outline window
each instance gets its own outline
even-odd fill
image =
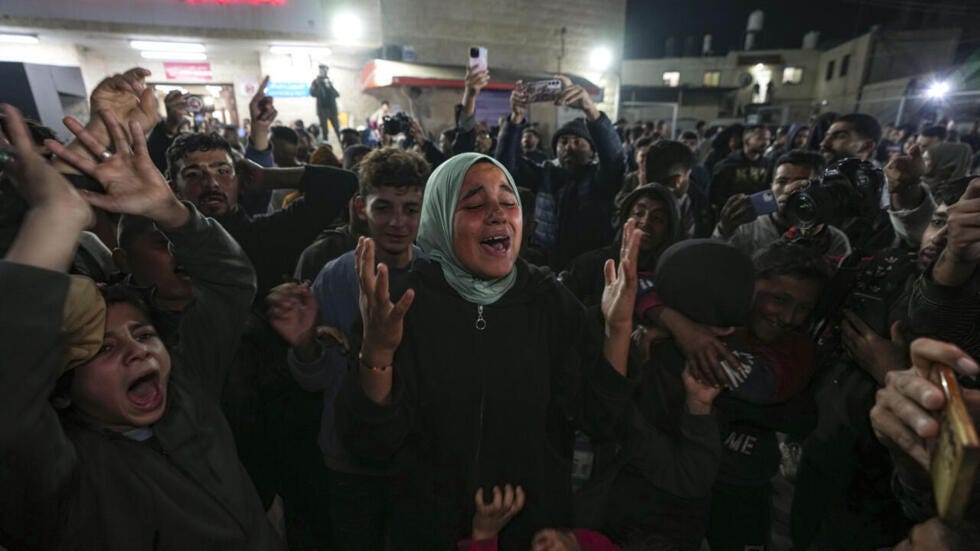
[[[672,71],[670,72],[664,72],[662,76],[663,85],[669,87],[679,87],[679,72]]]
[[[707,71],[704,73],[703,82],[704,86],[712,87],[716,87],[720,85],[720,71]]]
[[[833,60],[828,63],[826,70],[825,76],[825,80],[828,81],[832,79],[834,74],[835,62]]]
[[[839,76],[842,77],[846,76],[848,72],[850,59],[851,57],[849,53],[842,58],[840,68]]]
[[[803,79],[803,69],[800,67],[793,67],[785,67],[783,71],[782,84],[800,84]]]

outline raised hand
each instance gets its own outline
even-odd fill
[[[364,326],[363,332],[362,363],[369,366],[390,366],[393,362],[395,352],[400,345],[403,333],[403,320],[414,298],[414,291],[410,289],[406,291],[396,304],[390,300],[388,267],[383,264],[375,264],[375,244],[371,238],[360,237],[355,252],[355,260],[359,281],[359,306]]]
[[[980,178],[974,178],[958,202],[948,208],[948,219],[946,227],[946,244],[937,261],[932,274],[933,280],[938,284],[950,287],[960,286],[972,276],[980,259],[980,207]]]
[[[490,78],[489,72],[481,70],[476,67],[468,69],[465,79],[465,89],[464,93],[474,96],[478,95],[489,82]]]
[[[490,503],[485,502],[483,488],[478,489],[474,497],[476,511],[473,518],[473,529],[471,537],[474,541],[487,540],[495,538],[511,519],[523,509],[525,502],[525,494],[523,488],[519,485],[515,488],[507,483],[502,490],[497,485],[492,488],[492,499]]]
[[[563,90],[554,104],[558,106],[565,106],[583,111],[588,119],[594,121],[599,119],[600,113],[585,88],[579,85],[574,85],[569,77],[562,75],[556,75],[554,76],[563,82]]]
[[[273,97],[265,95],[265,90],[268,84],[270,78],[267,74],[264,78],[257,91],[253,96],[249,104],[249,110],[252,123],[252,129],[250,139],[256,150],[265,151],[269,146],[269,129],[279,114],[273,103]]]
[[[747,195],[741,194],[737,194],[730,197],[723,206],[720,213],[718,228],[720,234],[726,238],[730,238],[735,232],[739,226],[751,222],[756,218],[754,209]]]
[[[618,267],[612,259],[608,260],[604,267],[605,283],[601,303],[602,312],[604,316],[606,326],[624,330],[628,333],[632,332],[633,313],[637,287],[637,259],[642,230],[636,229],[636,221],[631,219],[626,222],[623,231],[623,236]]]
[[[921,148],[917,145],[914,145],[909,148],[907,155],[899,155],[892,158],[882,170],[886,176],[888,186],[891,193],[897,193],[901,188],[918,185],[919,182],[925,171]]]
[[[91,113],[97,113],[107,110],[113,113],[118,121],[127,129],[130,122],[137,122],[144,131],[152,129],[160,119],[153,90],[145,85],[145,78],[151,75],[151,71],[136,66],[122,74],[117,74],[107,78],[100,82],[93,91],[91,97]]]
[[[889,372],[886,377],[886,385],[878,391],[875,404],[870,413],[872,427],[878,439],[891,449],[909,457],[925,469],[929,469],[930,456],[928,442],[938,436],[940,428],[936,415],[945,405],[945,396],[943,391],[928,379],[933,363],[942,363],[953,367],[958,373],[966,375],[977,375],[980,371],[976,361],[954,345],[930,339],[917,339],[911,345],[912,369]],[[969,409],[974,412],[980,403],[980,391],[962,389],[962,395]]]
[[[515,84],[515,86],[510,97],[510,103],[511,109],[510,122],[513,124],[519,124],[524,120],[530,99],[526,88],[523,84],[523,80],[518,80]]]
[[[0,133],[0,170],[11,179],[16,190],[30,206],[30,210],[22,223],[18,235],[4,257],[8,261],[62,272],[70,265],[80,232],[94,222],[93,212],[88,204],[63,176],[39,154],[19,111],[10,105],[3,105],[4,120],[3,129]]]
[[[270,323],[275,330],[294,348],[310,344],[316,337],[316,323],[319,311],[318,305],[308,284],[304,283],[284,283],[272,289],[266,299]]]
[[[76,119],[65,117],[65,124],[92,155],[103,160],[98,163],[75,153],[53,140],[45,141],[49,149],[61,158],[100,182],[105,190],[105,194],[82,191],[83,196],[91,205],[111,212],[137,215],[149,218],[165,229],[173,229],[184,225],[191,214],[178,199],[153,163],[148,152],[143,129],[138,121],[131,120],[129,124],[130,135],[133,139],[132,148],[120,123],[111,111],[101,111],[99,115],[109,132],[115,153],[110,153]]]

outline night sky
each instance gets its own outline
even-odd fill
[[[908,0],[726,0],[628,0],[624,58],[631,59],[663,56],[666,37],[675,36],[676,55],[682,55],[686,36],[696,35],[699,54],[702,35],[712,33],[714,53],[724,55],[730,49],[741,49],[748,15],[757,8],[766,12],[761,42],[756,48],[800,48],[804,34],[811,30],[821,31],[821,47],[866,33],[872,24],[882,24],[889,28],[908,28],[960,26],[975,33],[980,16],[980,3],[976,0],[933,0],[929,2]],[[906,6],[927,4],[926,8],[910,8]],[[974,34],[972,42],[977,47]]]

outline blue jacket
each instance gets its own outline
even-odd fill
[[[603,113],[597,121],[586,121],[598,158],[597,163],[576,175],[561,167],[557,161],[535,163],[521,155],[520,140],[527,122],[517,125],[505,121],[500,132],[496,157],[512,174],[518,186],[527,188],[535,193],[535,219],[537,225],[532,242],[547,251],[552,269],[561,269],[572,259],[585,252],[605,246],[612,242],[615,232],[612,224],[613,212],[613,199],[622,185],[626,169],[626,159],[622,143],[609,118]]]

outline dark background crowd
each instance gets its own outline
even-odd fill
[[[547,138],[525,116],[533,95],[518,81],[508,117],[491,126],[477,121],[476,100],[491,75],[471,68],[452,129],[429,129],[383,104],[366,132],[340,127],[326,69],[311,85],[319,121],[282,124],[264,83],[252,100],[244,139],[235,127],[186,124],[188,96],[172,91],[159,107],[139,68],[104,79],[91,95],[91,121],[65,120],[75,137],[69,144],[6,105],[0,139],[0,359],[0,544],[10,549],[696,549],[977,549],[980,512],[972,477],[959,480],[965,503],[957,515],[937,505],[931,471],[946,393],[929,378],[934,362],[954,367],[969,413],[980,412],[977,384],[980,226],[980,130],[958,136],[947,118],[896,128],[863,113],[827,113],[781,128],[749,124],[679,131],[664,121],[612,121],[585,91],[564,76],[552,102],[581,114]],[[341,148],[325,143],[329,125]]]

